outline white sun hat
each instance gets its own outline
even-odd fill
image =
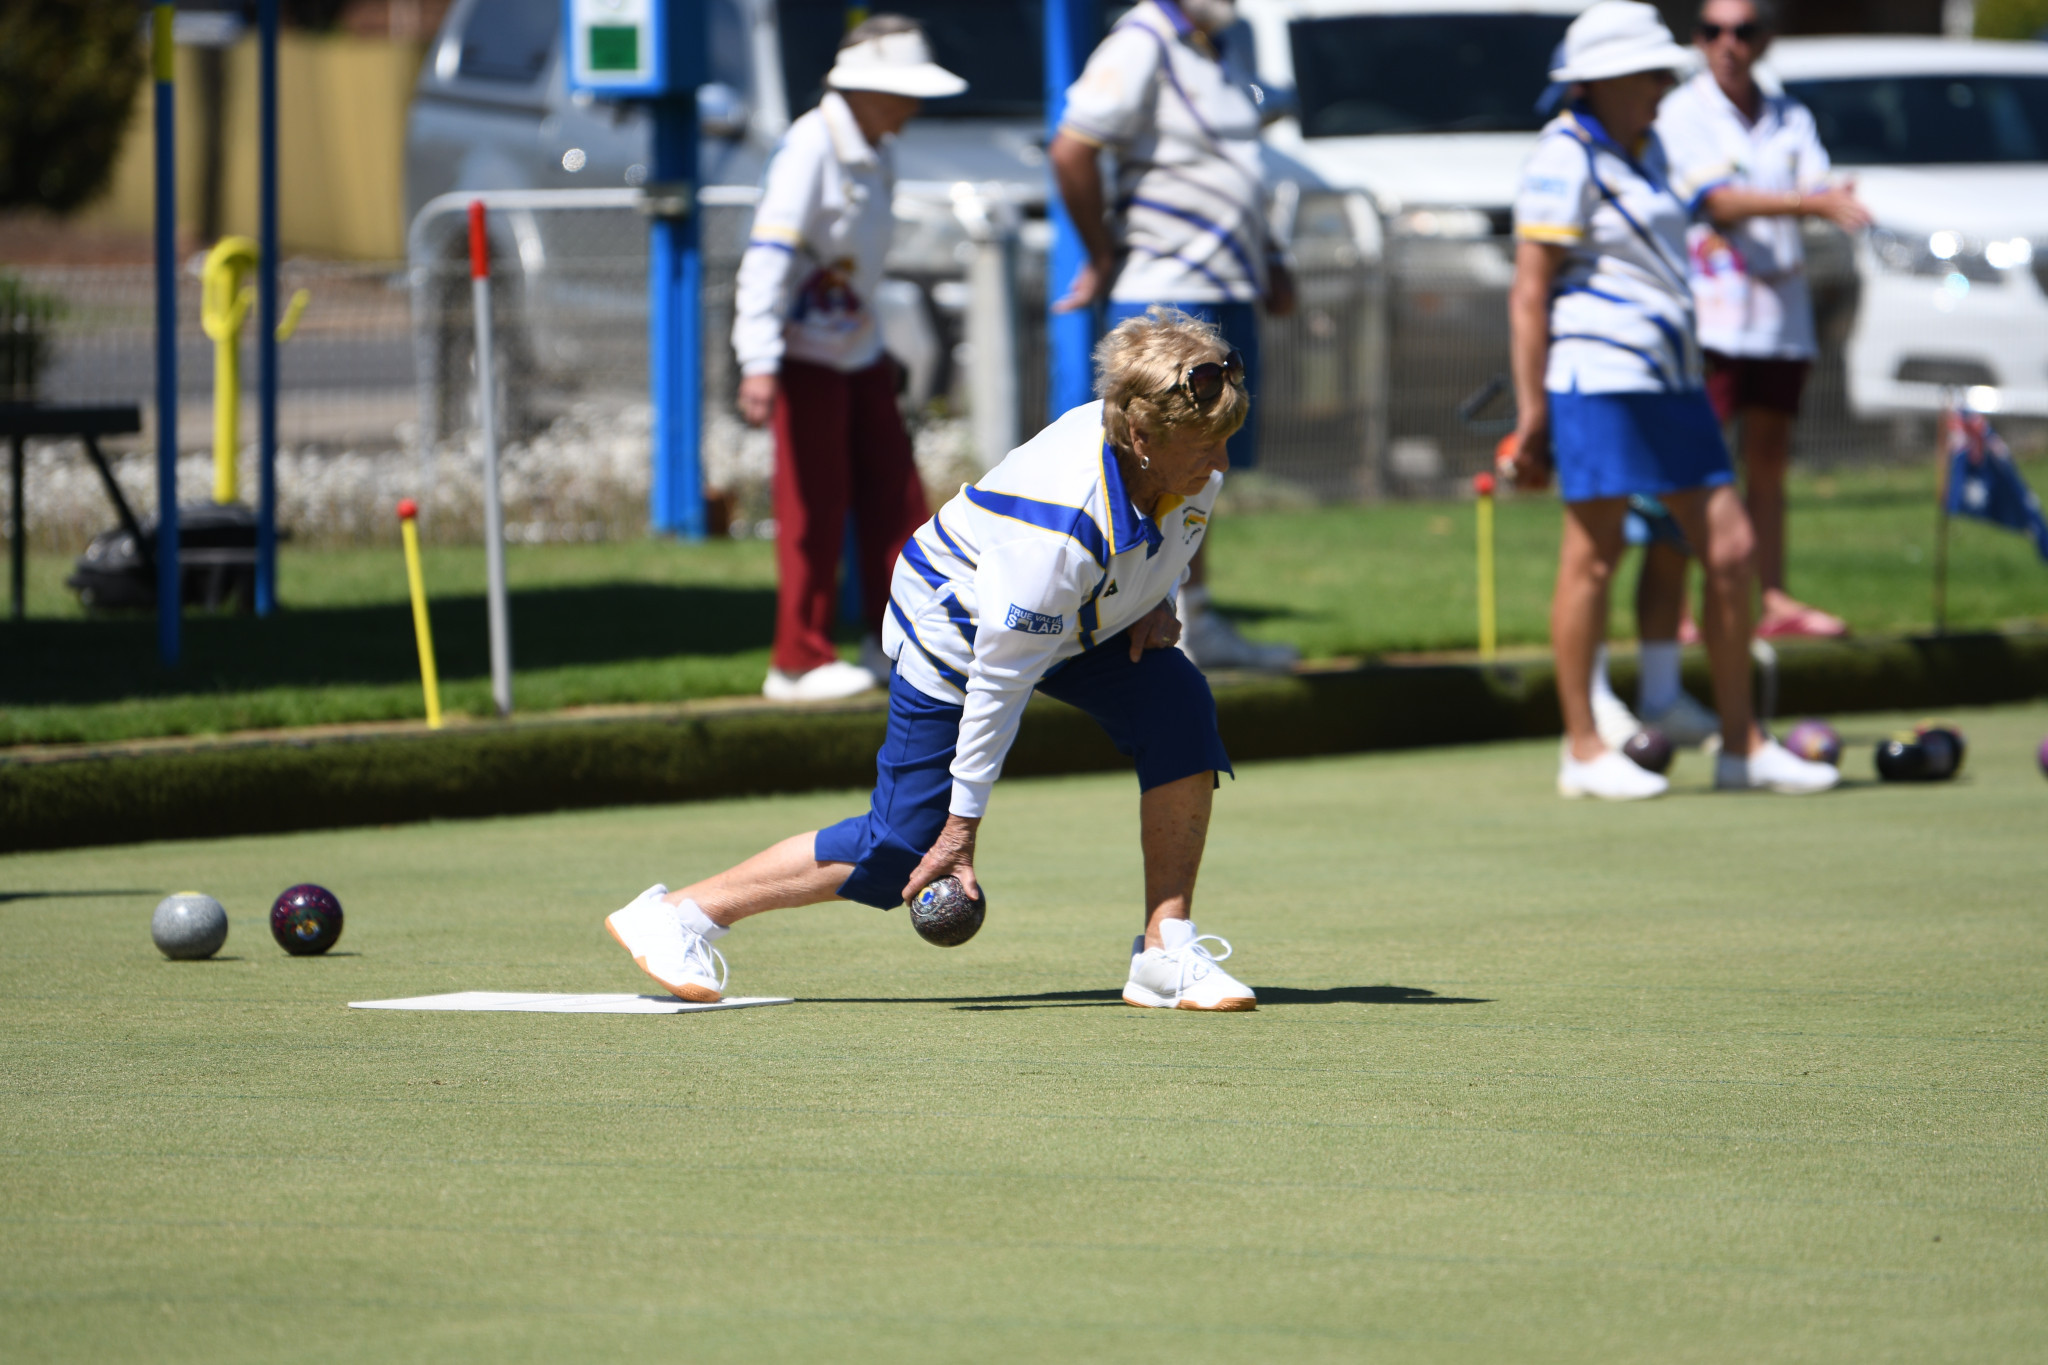
[[[1690,62],[1690,54],[1676,42],[1654,6],[1634,0],[1604,0],[1583,12],[1567,29],[1562,47],[1562,64],[1548,74],[1553,82],[1566,83],[1603,80],[1648,71],[1684,69]]]
[[[878,34],[840,49],[825,81],[828,88],[844,91],[872,91],[918,98],[941,98],[960,94],[968,88],[968,81],[936,64],[923,33],[914,27],[901,31]]]

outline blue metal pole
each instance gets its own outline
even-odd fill
[[[1100,23],[1099,0],[1046,0],[1044,69],[1048,143],[1056,134],[1063,114],[1066,91],[1078,77],[1094,45]],[[1098,333],[1098,309],[1082,309],[1070,313],[1048,313],[1048,421],[1095,398],[1091,355]],[[1054,233],[1048,266],[1048,307],[1062,297],[1088,256],[1055,187],[1049,197],[1049,217]]]
[[[259,240],[257,329],[259,421],[259,480],[255,585],[255,608],[258,616],[269,616],[276,608],[276,492],[278,267],[279,260],[277,178],[277,52],[280,0],[258,0],[259,44]]]
[[[155,252],[157,327],[158,506],[156,556],[158,596],[158,639],[161,662],[174,667],[180,660],[182,599],[178,537],[177,466],[177,301],[175,143],[173,4],[157,3],[152,6],[152,62],[154,74],[154,106]]]
[[[654,409],[650,523],[655,531],[699,541],[705,532],[700,446],[702,414],[701,257],[697,210],[698,138],[696,89],[702,78],[706,29],[702,0],[668,0],[670,94],[652,101],[653,147],[649,189],[659,202],[650,223],[650,390]]]

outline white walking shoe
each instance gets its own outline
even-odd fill
[[[1146,949],[1142,935],[1134,940],[1129,975],[1122,994],[1126,1004],[1139,1007],[1218,1011],[1249,1011],[1257,1009],[1254,991],[1228,974],[1219,964],[1233,953],[1228,942],[1214,935],[1197,935],[1193,921],[1168,919],[1162,923],[1163,948]],[[1209,941],[1221,946],[1220,956],[1202,945]]]
[[[1666,778],[1641,767],[1615,749],[1604,749],[1596,759],[1582,762],[1573,758],[1567,740],[1563,748],[1557,786],[1560,795],[1572,799],[1589,797],[1607,800],[1639,800],[1660,796],[1668,790],[1669,784]]]
[[[1716,759],[1715,787],[1724,790],[1767,790],[1783,794],[1810,794],[1829,790],[1841,780],[1839,770],[1832,765],[1800,759],[1773,739],[1765,738],[1761,746],[1745,758],[1722,752]]]
[[[784,702],[800,702],[839,700],[871,690],[880,685],[880,680],[867,668],[840,659],[799,674],[789,674],[771,667],[762,690],[767,699]]]
[[[1595,689],[1591,695],[1591,706],[1596,729],[1603,743],[1611,749],[1620,750],[1625,743],[1642,729],[1642,724],[1623,702],[1611,692]]]
[[[1183,632],[1178,646],[1200,668],[1244,668],[1269,671],[1286,671],[1299,659],[1299,651],[1289,644],[1255,642],[1243,638],[1229,620],[1212,610],[1204,609],[1182,617]]]
[[[1720,723],[1717,715],[1689,694],[1681,690],[1673,704],[1655,715],[1645,712],[1642,718],[1644,724],[1657,728],[1677,748],[1696,747],[1719,735]]]
[[[701,1003],[716,1003],[722,998],[727,972],[723,957],[704,935],[682,924],[679,908],[663,900],[669,889],[657,883],[607,918],[606,927],[642,970],[678,998]]]

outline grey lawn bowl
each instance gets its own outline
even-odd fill
[[[209,958],[220,949],[228,935],[229,923],[224,907],[212,897],[198,892],[179,892],[168,896],[159,903],[152,916],[151,932],[154,943],[166,957],[176,960]]]

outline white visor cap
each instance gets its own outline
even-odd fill
[[[913,30],[873,36],[838,51],[835,64],[826,77],[827,88],[844,91],[873,91],[923,99],[954,96],[966,91],[969,82],[935,63],[923,33]]]
[[[1604,0],[1583,12],[1567,29],[1563,44],[1563,64],[1548,74],[1553,82],[1566,83],[1596,81],[1655,70],[1681,70],[1690,64],[1691,55],[1677,43],[1654,6],[1634,0]]]

